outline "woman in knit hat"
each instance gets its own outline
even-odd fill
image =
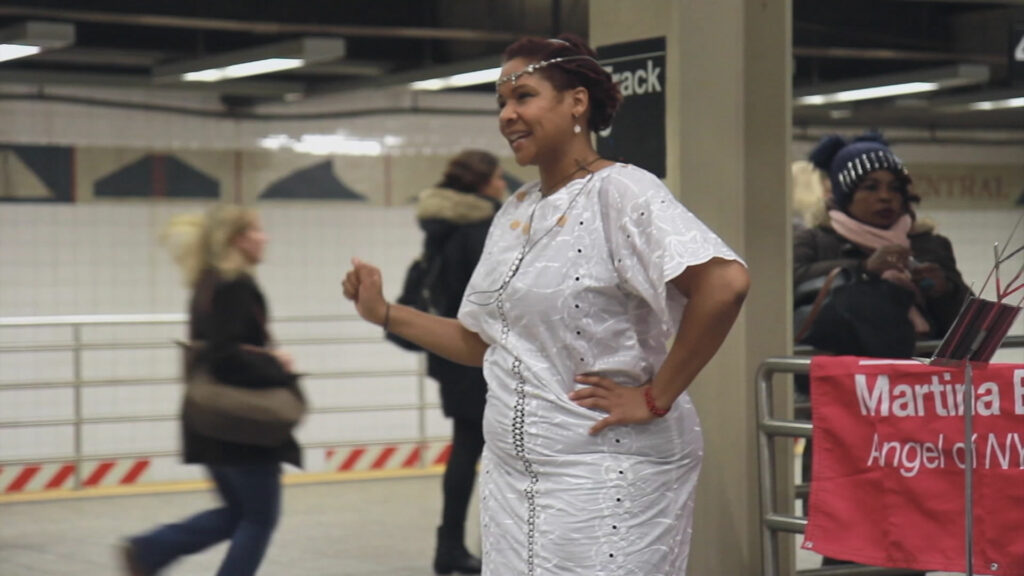
[[[958,270],[950,240],[934,233],[934,224],[917,219],[911,205],[921,200],[912,191],[912,180],[904,165],[878,133],[869,133],[849,141],[835,135],[824,138],[810,155],[810,162],[829,175],[831,194],[825,223],[797,234],[794,241],[794,286],[826,275],[836,267],[842,268],[848,280],[881,278],[905,289],[913,298],[907,313],[907,319],[917,338],[942,338],[958,314],[962,303],[970,291]],[[893,357],[909,355],[902,350],[829,350],[838,353]]]
[[[911,357],[917,338],[943,338],[970,292],[958,271],[950,240],[934,233],[934,225],[918,220],[911,206],[920,200],[912,191],[910,174],[878,133],[869,133],[850,141],[834,135],[824,138],[809,156],[812,163],[828,175],[831,187],[825,221],[794,236],[794,291],[800,305],[801,284],[810,284],[838,268],[847,286],[842,297],[834,296],[810,325],[810,331],[802,342],[835,354],[884,357]],[[804,449],[803,478],[811,478],[810,440]],[[844,564],[839,560],[825,557],[824,565]]]

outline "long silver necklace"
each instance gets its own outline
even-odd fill
[[[577,160],[577,167],[557,182],[550,190],[548,194],[558,190],[567,183],[580,171],[586,171],[590,176],[594,173],[588,168],[593,164],[602,159],[601,155],[596,157],[585,163]],[[546,196],[543,187],[539,186],[537,191],[540,191],[542,196]]]
[[[518,272],[525,257],[547,236],[557,228],[563,224],[567,215],[577,201],[588,189],[594,174],[588,167],[602,158],[598,157],[584,164],[581,161],[576,169],[563,179],[566,184],[579,170],[585,170],[587,175],[580,188],[568,202],[564,211],[546,231],[531,242],[533,234],[533,222],[537,209],[542,201],[547,198],[538,184],[537,190],[542,196],[532,208],[526,224],[526,238],[514,257],[499,286],[491,290],[475,291],[466,295],[466,301],[479,306],[489,306],[497,303],[511,282]]]

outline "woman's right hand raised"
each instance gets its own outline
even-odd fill
[[[382,285],[380,269],[357,258],[352,258],[352,269],[348,271],[342,282],[344,296],[355,303],[358,314],[364,319],[375,324],[384,325],[387,303],[382,294]]]

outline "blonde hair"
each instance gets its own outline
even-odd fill
[[[807,227],[814,227],[826,221],[827,203],[830,193],[826,174],[814,166],[811,162],[801,160],[793,162],[791,166],[792,176],[792,208],[794,216],[798,217]]]
[[[203,214],[184,214],[173,217],[160,233],[160,240],[170,251],[175,261],[181,268],[186,285],[194,288],[203,270],[213,267],[223,279],[232,279],[250,270],[252,265],[234,245],[233,241],[255,224],[257,216],[254,210],[233,204],[218,204]]]

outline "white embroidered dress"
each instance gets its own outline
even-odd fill
[[[679,576],[684,573],[689,547],[694,493],[702,455],[702,438],[697,414],[687,394],[682,394],[666,417],[647,424],[611,427],[592,437],[587,430],[605,414],[580,407],[569,400],[576,374],[596,373],[636,387],[650,380],[663,362],[686,301],[668,282],[690,266],[718,257],[739,260],[728,246],[675,199],[658,178],[636,166],[618,164],[572,182],[544,199],[537,184],[526,185],[506,202],[494,220],[481,259],[468,286],[459,314],[460,321],[490,344],[483,363],[489,387],[484,420],[485,446],[480,479],[484,574],[494,576]]]

